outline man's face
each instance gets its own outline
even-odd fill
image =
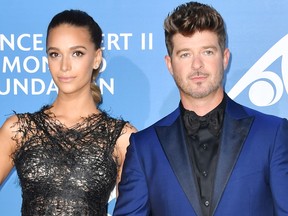
[[[180,91],[181,98],[186,97],[199,98],[203,98],[222,89],[222,82],[224,71],[228,65],[230,53],[228,49],[226,49],[222,52],[218,42],[217,36],[214,32],[206,31],[196,32],[191,36],[184,36],[180,34],[176,34],[172,39],[174,45],[172,55],[165,57],[166,64]]]

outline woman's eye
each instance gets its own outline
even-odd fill
[[[55,58],[59,56],[59,54],[55,52],[51,52],[50,54],[49,52],[49,56],[53,58]]]
[[[83,55],[83,52],[79,51],[77,51],[73,53],[73,56],[80,57]]]

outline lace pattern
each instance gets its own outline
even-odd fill
[[[118,168],[117,158],[113,154],[116,141],[119,136],[126,122],[122,120],[112,118],[105,113],[94,114],[84,119],[79,123],[70,128],[66,127],[50,115],[47,111],[50,107],[44,107],[38,112],[32,113],[17,114],[18,118],[17,127],[18,129],[15,138],[17,145],[17,150],[13,156],[14,163],[18,174],[22,190],[23,203],[22,204],[22,215],[32,216],[43,215],[63,215],[67,216],[82,215],[107,215],[107,203],[111,192],[115,186]]]

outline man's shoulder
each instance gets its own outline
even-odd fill
[[[262,111],[247,106],[242,104],[240,104],[232,100],[231,99],[229,104],[230,106],[230,112],[229,110],[230,114],[233,109],[234,111],[232,111],[234,114],[237,113],[237,117],[239,118],[244,117],[242,118],[249,117],[253,117],[255,121],[260,121],[264,123],[269,123],[271,124],[273,122],[277,124],[278,124],[284,120],[284,121],[288,121],[286,119],[276,115],[277,114],[272,114],[266,113]],[[232,107],[234,108],[231,109],[231,106]],[[236,108],[236,112],[235,110],[235,108]]]

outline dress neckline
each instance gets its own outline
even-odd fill
[[[85,117],[80,116],[78,121],[74,123],[69,126],[64,123],[58,119],[56,115],[51,110],[52,106],[47,106],[49,105],[42,107],[41,111],[49,122],[56,126],[66,130],[74,130],[82,128],[86,126],[89,121],[99,119],[103,116],[104,113],[100,111],[101,112],[96,113],[92,113]]]

